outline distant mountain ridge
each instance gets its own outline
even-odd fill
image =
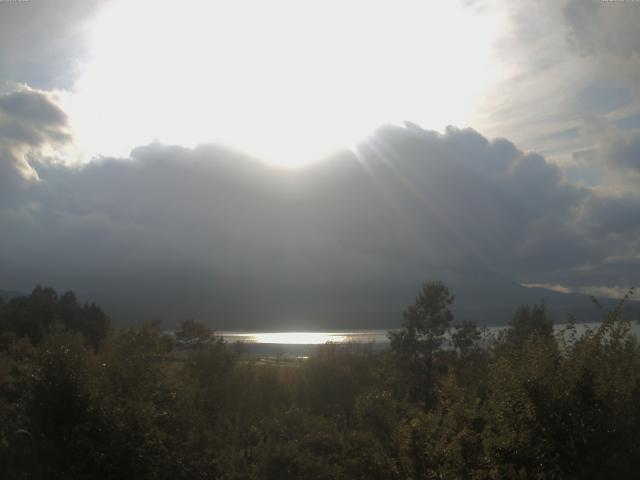
[[[300,298],[293,296],[287,298],[277,297],[256,300],[252,303],[238,297],[196,298],[182,298],[177,295],[172,298],[146,297],[146,302],[136,302],[140,297],[125,299],[103,292],[95,292],[90,295],[80,293],[81,297],[90,298],[102,306],[117,324],[137,323],[148,318],[161,318],[169,327],[186,318],[194,318],[218,330],[262,330],[285,331],[338,329],[389,329],[401,326],[403,309],[413,302],[420,287],[419,283],[412,288],[401,288],[386,292],[358,292],[351,297],[347,291],[341,299]],[[602,321],[602,313],[593,303],[589,295],[574,293],[561,293],[543,288],[522,286],[515,282],[482,275],[453,279],[443,275],[426,278],[427,280],[443,278],[455,298],[452,308],[455,322],[472,321],[479,325],[498,326],[507,324],[519,306],[544,303],[554,323],[565,323],[572,317],[579,323]],[[637,319],[640,312],[640,301],[630,299],[625,305],[632,310],[633,319]],[[608,310],[615,308],[619,301],[615,299],[597,298],[601,305]]]
[[[23,296],[26,294],[22,292],[14,291],[0,290],[0,298],[5,301],[7,301],[11,299],[11,298]]]
[[[141,291],[133,291],[128,298],[110,291],[76,292],[80,299],[98,303],[117,325],[135,324],[154,318],[161,319],[168,328],[187,318],[194,318],[217,330],[277,330],[370,329],[392,329],[400,326],[404,308],[413,302],[421,285],[417,284],[412,288],[396,288],[385,293],[361,291],[351,295],[347,291],[341,299],[300,298],[294,295],[287,298],[274,297],[248,303],[243,299],[232,295],[214,298],[196,295],[185,298],[179,295],[160,297]],[[554,323],[564,323],[573,318],[580,323],[601,321],[602,313],[593,303],[589,295],[574,293],[562,293],[538,287],[525,287],[517,283],[486,272],[450,272],[439,271],[426,280],[443,280],[455,297],[452,308],[455,322],[472,321],[479,325],[498,326],[507,324],[519,306],[544,303]],[[630,300],[626,304],[635,320],[640,312],[640,301]],[[601,305],[607,310],[615,308],[620,300],[597,298]],[[0,289],[0,297],[5,301],[25,293]]]
[[[469,289],[462,289],[458,304],[454,304],[454,316],[456,320],[471,320],[483,325],[504,325],[511,319],[516,309],[522,305],[530,305],[544,303],[549,314],[555,323],[565,323],[571,318],[581,323],[602,321],[602,313],[593,302],[590,295],[575,293],[564,293],[536,287],[525,287],[515,284],[507,288],[492,286],[485,292],[474,291]],[[607,298],[597,298],[598,302],[607,310],[611,310],[617,306],[620,300]],[[625,304],[631,311],[632,316],[637,319],[640,311],[640,302],[636,300],[628,300]]]

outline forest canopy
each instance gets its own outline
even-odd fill
[[[97,305],[80,305],[72,292],[59,295],[50,288],[37,287],[30,295],[0,303],[0,470],[3,478],[305,479],[510,478],[635,478],[640,470],[640,348],[622,304],[604,313],[602,323],[580,335],[573,323],[555,331],[543,305],[518,308],[508,327],[495,336],[472,323],[456,323],[449,308],[456,299],[442,282],[427,282],[404,312],[398,329],[390,332],[390,347],[382,350],[359,344],[322,344],[307,360],[285,359],[265,363],[212,333],[206,326],[192,319],[183,322],[175,335],[169,335],[157,321],[120,329],[111,328],[107,317]]]

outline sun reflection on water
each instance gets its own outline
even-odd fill
[[[279,332],[275,333],[260,333],[253,336],[255,338],[255,342],[260,343],[287,344],[323,344],[329,342],[341,343],[345,341],[345,336],[340,334],[321,332]]]
[[[252,343],[269,344],[311,345],[314,344],[324,344],[329,342],[340,343],[347,341],[347,336],[341,333],[323,332],[266,332],[264,333],[252,333],[248,334],[236,333],[235,334],[227,333],[223,334],[228,340]]]
[[[233,343],[237,342],[255,344],[298,345],[319,345],[327,343],[343,344],[350,343],[357,343],[361,344],[374,343],[384,344],[388,342],[387,330],[347,330],[343,331],[337,330],[333,331],[291,331],[269,332],[243,331],[227,331],[217,332],[228,342]]]

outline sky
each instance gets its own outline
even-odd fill
[[[359,326],[380,312],[388,315],[413,296],[422,281],[441,278],[477,299],[482,285],[495,285],[494,293],[509,284],[615,297],[638,283],[640,256],[640,3],[580,0],[516,2],[501,0],[419,1],[299,1],[27,0],[0,2],[0,290],[28,291],[38,282],[103,302],[116,317],[194,317],[229,328],[256,324],[297,326],[360,317]]]

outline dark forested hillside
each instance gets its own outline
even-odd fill
[[[340,301],[336,302],[319,291],[311,295],[290,295],[283,297],[255,296],[247,303],[242,285],[236,285],[234,291],[200,292],[200,287],[194,288],[194,294],[184,295],[177,291],[166,291],[161,295],[144,285],[127,292],[97,291],[78,293],[79,297],[95,300],[108,311],[115,325],[140,325],[141,319],[162,318],[168,327],[176,325],[181,319],[195,317],[217,330],[294,330],[351,329],[388,329],[397,326],[399,313],[413,298],[412,288],[399,283],[381,291],[363,289],[352,297],[345,293],[340,294]],[[452,308],[456,321],[472,321],[480,325],[506,325],[515,310],[522,304],[545,303],[548,313],[556,323],[565,323],[571,315],[579,322],[595,322],[602,317],[593,307],[588,295],[576,293],[562,293],[543,288],[530,288],[485,272],[472,271],[446,275],[453,280],[446,282],[456,294],[456,301]],[[618,300],[600,298],[606,308],[614,308]],[[640,313],[640,302],[629,300],[628,304],[636,314]]]
[[[49,334],[58,331],[72,331],[83,335],[86,341],[96,347],[105,337],[109,329],[109,319],[96,304],[87,304],[81,305],[73,292],[67,292],[60,296],[51,288],[45,288],[37,286],[29,296],[14,296],[7,301],[2,301],[0,313],[0,333],[9,333],[28,338],[32,343],[38,343]]]
[[[15,297],[23,296],[23,294],[19,292],[13,291],[0,290],[0,301],[5,301],[5,302]]]
[[[390,335],[390,349],[381,352],[366,345],[322,345],[306,360],[278,359],[268,363],[244,354],[238,345],[228,345],[197,321],[184,321],[174,336],[167,336],[156,322],[134,328],[112,329],[99,306],[79,305],[71,292],[60,296],[51,289],[37,287],[30,296],[0,303],[0,478],[298,479],[545,478],[636,478],[640,467],[640,344],[630,332],[630,318],[622,301],[610,310],[596,303],[602,322],[579,337],[571,324],[555,335],[544,305],[522,306],[513,312],[508,328],[494,337],[470,322],[457,322],[451,310],[456,300],[444,283],[425,283]]]

